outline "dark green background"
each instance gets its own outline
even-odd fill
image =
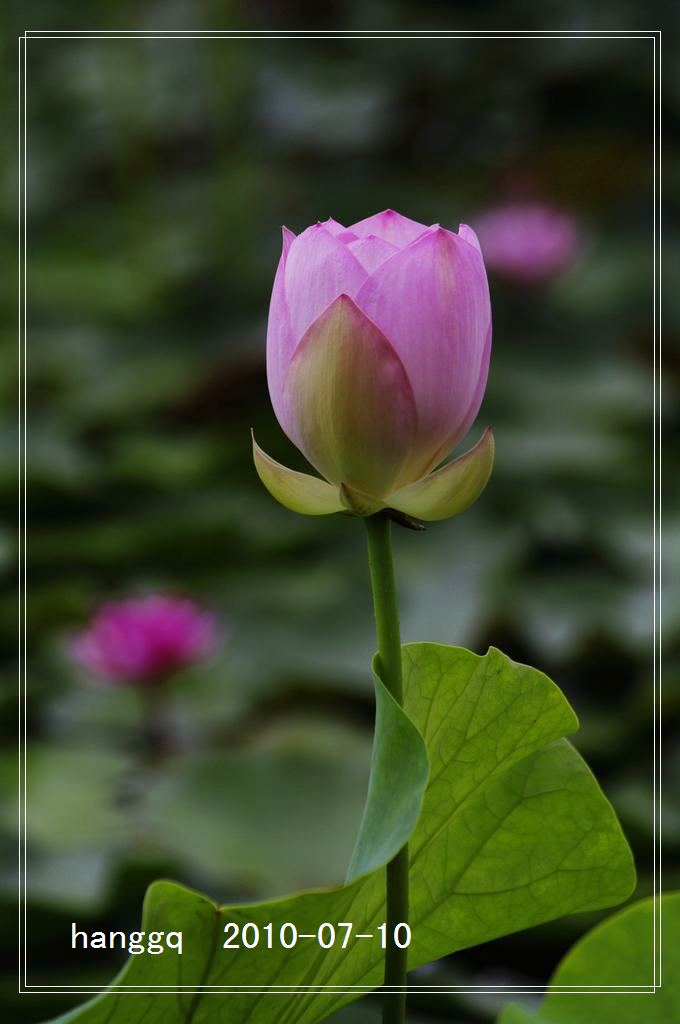
[[[495,344],[488,391],[470,442],[488,422],[498,439],[495,475],[479,504],[458,519],[395,537],[404,639],[460,643],[482,653],[490,643],[548,672],[568,695],[583,723],[576,740],[614,803],[637,856],[640,897],[652,887],[653,76],[650,40],[45,40],[28,42],[28,679],[29,983],[103,982],[115,972],[116,959],[73,958],[69,926],[136,928],[145,885],[157,876],[174,877],[221,899],[258,898],[342,879],[365,793],[372,724],[372,623],[362,524],[348,517],[305,519],[279,508],[258,482],[251,463],[249,427],[272,455],[300,468],[305,464],[282,434],[269,405],[264,368],[267,308],[283,223],[295,231],[329,215],[347,224],[390,206],[418,220],[455,227],[502,198],[531,195],[567,206],[583,224],[585,243],[575,267],[551,287],[514,288],[491,276]],[[219,611],[227,637],[218,659],[175,680],[164,716],[172,752],[154,767],[143,761],[136,694],[93,687],[64,657],[64,642],[102,599],[152,589],[180,591]],[[507,6],[412,4],[294,4],[286,24],[274,3],[153,5],[144,20],[130,4],[56,4],[54,0],[19,11],[8,32],[2,95],[10,124],[16,105],[15,34],[31,28],[401,27],[500,28],[510,23]],[[3,361],[2,563],[8,583],[0,612],[7,657],[2,705],[8,808],[2,818],[4,944],[11,950],[15,923],[16,591],[16,165],[11,131],[2,188],[4,226]],[[521,984],[546,981],[563,951],[596,919],[582,915],[511,937],[440,963],[413,981]],[[665,682],[667,887],[679,883],[673,860],[680,846],[678,632],[676,483],[666,478],[667,593],[662,610],[668,665]],[[413,1021],[489,1021],[504,998],[420,997],[412,1000]],[[516,4],[514,27],[582,27],[588,4]],[[39,1020],[80,998],[18,998],[12,959],[0,983],[11,1020]],[[668,363],[664,376],[665,410],[672,408],[677,369],[678,289],[667,294]],[[602,5],[598,27],[654,27],[647,4]],[[668,194],[677,187],[677,67],[667,82]],[[378,1008],[375,1000],[342,1016],[358,1023]],[[671,259],[676,244],[671,211],[666,237]]]

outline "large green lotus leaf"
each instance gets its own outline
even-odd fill
[[[680,892],[664,895],[657,904],[657,913],[661,912],[662,932],[662,985],[654,992],[621,991],[569,994],[550,991],[537,1013],[529,1013],[512,1003],[505,1007],[497,1024],[634,1024],[672,1024],[680,1019]],[[627,907],[593,928],[569,951],[552,976],[550,984],[555,987],[628,986],[652,986],[654,979],[654,900],[648,898]]]
[[[635,878],[631,855],[613,811],[583,760],[562,736],[578,727],[576,717],[558,688],[542,673],[516,663],[492,648],[483,658],[463,649],[419,643],[404,647],[405,711],[425,741],[431,771],[417,824],[410,838],[412,926],[409,966],[413,968],[461,949],[573,912],[597,909],[620,902],[630,894]],[[382,955],[376,929],[385,919],[383,866],[343,887],[299,894],[279,901],[221,908],[171,882],[155,882],[146,895],[143,927],[147,930],[184,930],[184,954],[131,958],[116,982],[127,986],[188,985],[269,987],[357,986],[353,992],[255,994],[237,990],[224,999],[199,993],[180,998],[106,994],[59,1020],[89,1024],[172,1024],[176,1021],[210,1024],[248,1020],[249,1024],[316,1024],[382,980]],[[293,922],[300,933],[316,934],[321,922],[352,922],[355,933],[372,934],[374,939],[352,939],[346,948],[321,949],[314,939],[300,939],[294,949],[222,949],[227,922],[258,924]]]

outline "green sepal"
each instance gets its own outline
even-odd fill
[[[362,517],[366,517],[372,515],[384,507],[384,501],[380,499],[376,499],[344,483],[340,487],[340,497],[346,509],[354,515]]]
[[[255,440],[253,433],[252,438],[254,462],[259,478],[270,493],[280,504],[294,512],[314,516],[331,514],[345,510],[337,488],[322,479],[293,470],[279,463],[262,450]]]
[[[494,438],[491,429],[487,428],[475,446],[467,452],[434,472],[390,495],[386,502],[389,506],[417,519],[433,521],[449,518],[462,512],[475,502],[485,488],[492,471],[494,456]]]

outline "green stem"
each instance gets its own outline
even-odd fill
[[[391,545],[391,524],[384,512],[365,518],[368,540],[368,551],[378,648],[378,662],[382,681],[401,707],[403,700],[400,633]],[[386,948],[384,986],[403,988],[401,992],[385,993],[382,1024],[403,1024],[405,1017],[407,969],[407,949],[400,949],[394,943],[394,928],[401,922],[408,923],[409,900],[408,881],[408,847],[404,846],[386,867]]]
[[[168,712],[169,699],[168,682],[164,680],[160,682],[137,686],[137,691],[140,707],[140,741],[142,759],[148,765],[156,765],[164,760],[172,746],[171,730]]]

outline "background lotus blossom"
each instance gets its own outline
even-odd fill
[[[255,448],[256,465],[264,483],[284,505],[313,515],[347,509],[366,515],[385,506],[422,518],[443,518],[461,511],[477,497],[490,476],[494,440],[488,431],[474,450],[434,475],[431,471],[467,433],[478,412],[486,384],[491,343],[491,311],[486,273],[476,235],[464,224],[456,234],[437,225],[427,227],[389,209],[346,228],[332,219],[309,227],[297,237],[284,227],[282,253],[271,298],[267,343],[267,369],[271,400],[282,428],[323,477],[324,481],[291,472]]]
[[[109,683],[123,685],[147,684],[159,681],[175,670],[208,657],[215,651],[219,637],[216,617],[188,599],[161,595],[149,595],[105,604],[98,610],[87,628],[70,641],[70,654],[79,664],[98,678]]]
[[[490,209],[476,219],[475,225],[487,266],[501,276],[513,281],[531,283],[551,280],[563,272],[574,262],[579,250],[581,235],[578,224],[569,213],[546,204],[535,202],[509,204]]]

